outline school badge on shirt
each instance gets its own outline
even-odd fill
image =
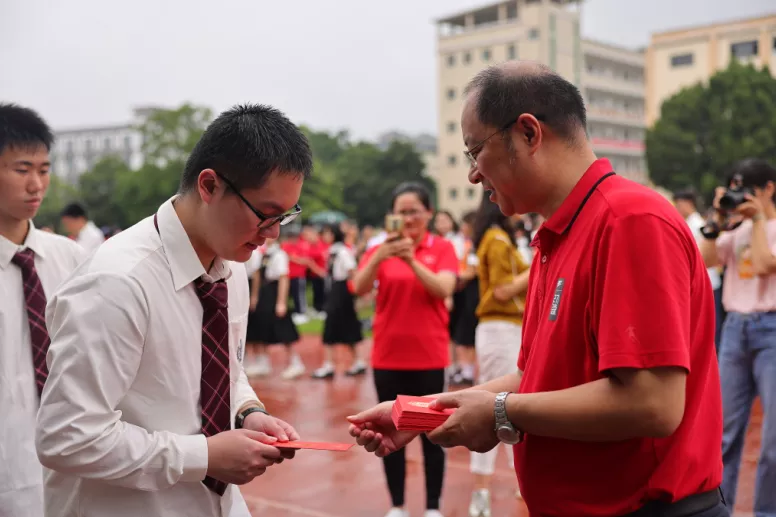
[[[237,358],[239,362],[242,362],[242,358],[243,352],[244,343],[242,339],[240,339],[239,342],[236,353],[237,353]]]

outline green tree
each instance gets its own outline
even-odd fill
[[[767,68],[758,69],[751,65],[742,65],[734,60],[727,69],[716,73],[707,84],[698,84],[684,89],[662,103],[660,119],[646,133],[646,158],[651,178],[656,184],[671,190],[693,187],[710,199],[715,186],[723,184],[730,166],[738,160],[749,157],[757,157],[776,161],[776,80]]]
[[[97,162],[92,169],[81,175],[78,180],[78,188],[81,200],[88,209],[89,216],[98,226],[109,225],[125,226],[127,222],[123,198],[120,194],[118,186],[129,175],[134,174],[119,156],[109,155]]]
[[[58,229],[60,225],[60,213],[66,204],[78,198],[78,192],[76,188],[53,174],[50,177],[50,182],[44,199],[34,219],[34,224],[38,227],[48,226],[54,229]]]
[[[176,161],[184,162],[200,138],[205,129],[212,119],[213,115],[210,108],[186,103],[174,110],[160,109],[152,110],[138,128],[143,138],[142,150],[145,162],[162,166],[167,163]]]

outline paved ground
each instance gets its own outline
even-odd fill
[[[344,453],[312,451],[299,451],[294,460],[275,467],[242,489],[253,515],[257,517],[382,517],[390,506],[381,461],[361,449],[354,448]],[[331,381],[315,381],[309,378],[283,382],[275,372],[270,378],[255,382],[254,387],[272,412],[294,424],[304,439],[314,441],[351,441],[344,417],[376,403],[371,376],[353,379],[340,376]],[[462,449],[449,450],[442,506],[445,517],[466,517],[472,482],[468,470],[469,452]],[[503,452],[500,452],[493,487],[493,516],[498,517],[528,517],[523,501],[515,499],[516,480]],[[754,474],[759,446],[760,413],[758,408],[754,413],[746,448],[736,515],[742,517],[751,516]],[[412,517],[421,516],[424,508],[424,484],[420,443],[414,442],[408,448],[407,502]],[[300,354],[310,370],[320,365],[323,356],[316,337],[306,337],[299,346]],[[273,352],[273,360],[278,373],[283,365],[283,350]]]

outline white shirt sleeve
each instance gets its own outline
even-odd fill
[[[149,320],[149,310],[142,290],[136,282],[123,276],[102,273],[85,275],[72,280],[53,296],[47,307],[46,319],[51,339],[47,362],[50,371],[41,399],[37,422],[36,445],[39,459],[45,467],[67,474],[146,491],[162,490],[182,481],[194,482],[204,479],[207,470],[208,454],[206,438],[201,434],[187,436],[164,431],[151,432],[121,420],[121,413],[116,408],[132,384],[140,364]]]
[[[289,273],[289,255],[284,251],[280,250],[275,252],[273,259],[272,270],[273,268],[273,278],[278,279],[283,276],[287,276]]]

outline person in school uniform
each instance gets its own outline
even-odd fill
[[[337,226],[324,228],[324,234],[331,236],[332,242],[328,258],[330,286],[325,308],[326,317],[322,339],[324,346],[325,357],[324,364],[311,375],[315,379],[331,379],[335,374],[333,348],[337,345],[346,345],[350,358],[350,365],[345,373],[349,376],[356,376],[366,373],[366,363],[358,356],[356,345],[363,340],[362,326],[355,309],[355,299],[350,284],[351,277],[357,266],[354,252],[345,243],[345,235]]]
[[[32,221],[45,197],[50,179],[49,151],[54,139],[48,124],[33,110],[12,104],[0,104],[0,413],[0,517],[39,517],[43,515],[43,470],[35,451],[34,434],[40,392],[47,376],[45,357],[50,341],[44,318],[46,300],[85,257],[85,251],[72,240],[35,227]]]
[[[261,266],[263,254],[266,249],[266,243],[252,253],[251,259],[246,264],[246,271],[249,281],[250,301],[247,325],[245,354],[244,359],[244,369],[248,377],[261,377],[270,375],[272,371],[270,359],[265,346],[259,343],[260,336],[259,332],[262,324],[260,316],[257,311],[261,281]]]
[[[267,241],[267,246],[261,260],[259,285],[258,302],[255,313],[257,323],[256,342],[262,347],[281,345],[285,348],[288,359],[288,365],[281,375],[284,379],[288,380],[297,378],[305,373],[306,369],[298,354],[293,350],[293,346],[299,339],[299,334],[287,305],[290,283],[289,273],[290,263],[289,257],[276,240]]]
[[[281,112],[263,105],[242,105],[222,113],[208,127],[186,161],[178,193],[159,207],[158,211],[102,244],[60,287],[47,304],[46,319],[52,339],[47,358],[49,372],[37,418],[36,446],[39,459],[52,472],[46,476],[44,493],[46,517],[99,516],[152,516],[223,517],[249,514],[237,485],[245,484],[293,453],[273,446],[279,441],[300,439],[291,425],[270,415],[248,381],[242,367],[249,299],[245,266],[253,251],[301,212],[298,201],[303,183],[313,169],[308,139]]]
[[[66,230],[82,248],[90,252],[97,248],[106,240],[103,231],[92,221],[88,218],[88,214],[84,206],[79,203],[71,203],[63,208],[60,215],[62,225]]]

